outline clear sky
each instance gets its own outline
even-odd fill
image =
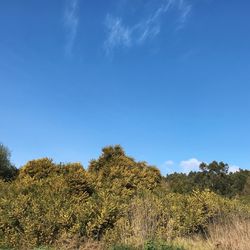
[[[129,155],[159,167],[163,173],[196,169],[200,161],[209,162],[213,160],[224,161],[230,164],[233,171],[238,167],[250,170],[250,0],[244,0],[83,0],[21,0],[1,0],[0,8],[0,141],[12,150],[12,161],[19,167],[29,160],[42,157],[51,157],[57,162],[81,161],[86,168],[90,159],[98,157],[103,146],[117,144],[121,144]]]

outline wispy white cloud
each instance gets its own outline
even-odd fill
[[[178,170],[177,170],[175,162],[171,160],[168,160],[163,163],[160,168],[165,173],[172,173],[176,171],[178,172],[187,173],[187,174],[192,171],[200,171],[199,167],[202,162],[196,158],[189,158],[191,159],[184,160],[179,163],[179,167]],[[234,173],[240,170],[240,167],[236,165],[229,165],[228,173],[229,172],[230,172]]]
[[[192,7],[192,5],[184,0],[179,0],[179,2],[178,7],[180,11],[179,24],[177,28],[178,29],[183,28],[183,27],[185,24],[187,20],[187,19],[191,13]]]
[[[127,27],[123,24],[121,19],[119,18],[112,17],[112,16],[108,14],[106,18],[106,22],[105,23],[109,33],[108,36],[107,40],[105,42],[105,48],[107,52],[110,52],[111,49],[117,46],[123,46],[127,47],[130,46],[131,42],[131,34],[132,30]]]
[[[202,162],[195,158],[190,158],[192,159],[185,160],[180,162],[181,172],[188,173],[191,171],[198,171],[199,169],[199,167]]]
[[[77,32],[79,19],[77,12],[78,6],[78,0],[67,0],[66,2],[66,6],[64,14],[64,24],[67,34],[67,39],[65,47],[65,51],[67,55],[71,55]]]
[[[239,171],[240,167],[235,165],[230,165],[229,168],[229,172],[230,172],[234,173]]]
[[[179,14],[178,15],[178,29],[184,26],[191,11],[192,6],[186,2],[188,0],[164,0],[162,4],[156,7],[149,16],[146,17],[131,25],[126,25],[121,17],[116,17],[110,14],[107,14],[105,22],[105,26],[107,33],[107,39],[105,40],[104,47],[107,53],[110,53],[114,49],[118,47],[129,47],[133,45],[137,45],[141,44],[147,40],[153,39],[160,33],[161,29],[161,19],[166,13],[172,9],[177,9]]]

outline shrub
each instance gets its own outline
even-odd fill
[[[25,246],[32,247],[42,245],[52,245],[63,233],[67,232],[73,234],[77,234],[86,235],[86,230],[87,224],[90,220],[90,217],[93,213],[92,208],[95,203],[88,192],[88,188],[82,188],[80,192],[75,192],[75,185],[69,184],[69,180],[60,176],[54,176],[43,178],[31,177],[28,175],[23,178],[18,178],[16,181],[9,183],[0,182],[0,246],[18,247]],[[82,174],[80,185],[90,187]],[[76,182],[77,186],[80,183]],[[71,177],[70,184],[72,179]]]
[[[96,160],[91,161],[88,171],[91,175],[94,183],[97,188],[101,188],[110,189],[110,191],[120,196],[124,197],[128,196],[133,193],[138,189],[144,188],[149,190],[153,190],[155,188],[160,185],[161,178],[159,170],[154,167],[148,165],[144,162],[137,162],[132,158],[127,156],[121,147],[118,145],[116,146],[103,148],[101,156]]]

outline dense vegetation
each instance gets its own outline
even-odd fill
[[[250,171],[241,169],[237,172],[233,173],[228,173],[229,166],[222,162],[218,162],[214,161],[210,164],[202,163],[200,166],[200,172],[190,172],[189,174],[177,173],[167,175],[166,180],[170,184],[171,191],[184,194],[187,193],[191,193],[195,189],[201,189],[199,190],[209,189],[214,192],[221,195],[228,197],[240,196],[245,195],[250,195],[249,177],[250,179]]]
[[[209,241],[213,236],[210,230],[211,226],[231,224],[238,220],[249,222],[250,214],[250,207],[247,199],[250,195],[250,171],[244,170],[234,173],[228,173],[228,165],[222,162],[202,163],[199,172],[192,172],[188,174],[180,174],[176,173],[163,177],[157,168],[150,166],[145,162],[138,162],[127,156],[120,146],[108,147],[104,148],[101,155],[98,159],[91,161],[86,171],[80,163],[57,164],[51,159],[45,158],[30,161],[18,170],[11,164],[9,150],[2,145],[0,151],[0,248],[33,249],[37,247],[45,246],[57,249],[174,249],[191,249],[186,245],[176,241],[182,237],[193,237],[199,235]],[[247,233],[246,242],[250,239]]]

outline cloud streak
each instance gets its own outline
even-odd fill
[[[187,20],[187,19],[191,13],[192,7],[192,5],[188,3],[184,0],[179,0],[179,5],[178,7],[180,11],[179,24],[177,28],[178,29],[182,29],[185,24]]]
[[[105,23],[106,27],[108,30],[108,37],[106,41],[105,42],[105,48],[107,52],[109,52],[115,47],[120,46],[129,47],[131,44],[131,35],[132,31],[131,28],[129,28],[125,26],[120,18],[112,17],[112,16],[108,14],[106,18],[106,22]]]
[[[143,43],[148,40],[155,38],[159,34],[161,30],[161,20],[164,15],[171,10],[178,10],[178,24],[177,29],[182,28],[186,22],[189,15],[190,15],[192,8],[191,4],[189,4],[184,0],[165,0],[161,5],[156,7],[149,16],[131,25],[126,25],[121,17],[116,17],[110,14],[107,14],[105,22],[105,26],[107,33],[107,38],[104,43],[104,48],[108,55],[116,48],[128,48],[134,45],[139,45]]]
[[[65,53],[70,56],[72,55],[72,51],[77,33],[79,18],[77,13],[78,5],[78,0],[67,0],[66,2],[66,6],[64,14],[64,24],[66,31],[66,38]]]

